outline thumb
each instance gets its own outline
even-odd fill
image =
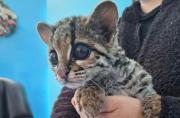
[[[116,111],[118,108],[119,101],[119,97],[115,96],[107,96],[105,99],[102,109],[102,111],[100,112],[105,113],[110,113]]]

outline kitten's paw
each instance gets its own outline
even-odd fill
[[[160,96],[156,94],[156,95],[145,97],[143,101],[144,109],[144,118],[159,118],[159,116],[161,109],[161,96]]]
[[[87,118],[95,118],[95,116],[97,116],[101,111],[102,105],[104,101],[105,97],[105,93],[104,90],[101,89],[95,86],[91,86],[89,87],[82,87],[76,90],[74,97],[76,100],[77,104],[77,108],[78,112],[82,114]]]

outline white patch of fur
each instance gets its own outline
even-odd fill
[[[70,58],[72,47],[73,46],[69,45],[67,55],[67,60],[70,60]]]

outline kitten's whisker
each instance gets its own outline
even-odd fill
[[[91,79],[90,81],[92,82],[98,87],[103,90],[104,90],[98,83]]]
[[[71,76],[75,76],[75,73],[74,72],[70,72],[69,75],[69,76],[73,77]]]
[[[76,82],[84,80],[84,78],[87,76],[75,76],[68,79],[72,82]]]
[[[87,76],[84,74],[82,75],[75,76],[75,78],[82,78]]]
[[[73,81],[77,82],[78,81],[84,80],[86,77],[86,75],[81,75],[79,76],[75,76],[73,80]]]
[[[82,71],[75,72],[75,75],[85,74],[87,72],[84,70]]]
[[[87,66],[87,68],[91,68],[95,66],[97,64],[91,64]]]

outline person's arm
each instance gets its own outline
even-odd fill
[[[74,107],[72,106],[71,101],[71,100],[74,95],[75,90],[74,90],[64,87],[61,92],[58,98],[53,107],[52,113],[51,114],[51,118],[80,118]]]

